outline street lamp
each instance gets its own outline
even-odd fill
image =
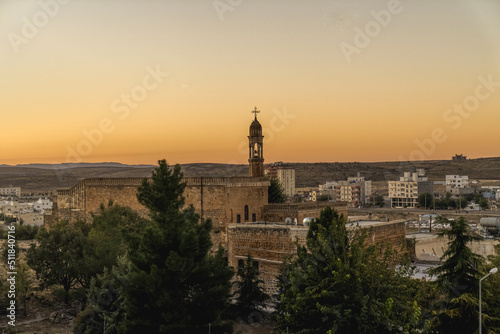
[[[495,267],[490,270],[488,274],[479,280],[479,334],[482,334],[482,311],[481,292],[481,282],[490,275],[493,274],[497,273],[498,269]]]

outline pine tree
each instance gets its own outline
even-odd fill
[[[466,219],[461,216],[458,220],[450,221],[447,219],[441,218],[440,222],[450,224],[451,230],[443,230],[437,234],[441,237],[449,237],[448,247],[441,258],[444,262],[439,266],[430,271],[430,273],[437,276],[436,284],[444,290],[445,302],[439,303],[439,309],[434,326],[440,333],[472,333],[478,326],[477,321],[473,321],[478,318],[478,301],[477,297],[478,291],[478,283],[483,274],[478,270],[484,261],[481,256],[472,252],[469,246],[472,242],[481,240],[482,238],[470,232]]]
[[[248,254],[245,266],[238,269],[237,275],[238,279],[234,283],[236,290],[233,295],[236,299],[235,307],[237,316],[238,316],[251,322],[253,322],[247,318],[254,312],[266,307],[265,302],[270,300],[270,296],[264,292],[262,285],[264,282],[259,277],[259,271],[255,261],[253,259],[250,254]]]
[[[112,334],[126,332],[126,328],[124,326],[126,322],[126,311],[123,294],[124,287],[128,285],[128,274],[130,270],[130,263],[124,255],[117,258],[117,265],[110,270],[106,267],[103,273],[92,279],[91,285],[88,291],[88,303],[85,309],[77,315],[74,334]]]
[[[411,333],[424,328],[424,322],[420,322],[421,308],[415,300],[418,283],[411,280],[404,271],[397,269],[398,257],[392,250],[373,246],[365,246],[366,234],[360,230],[347,231],[345,218],[329,207],[322,211],[319,219],[312,222],[307,237],[307,247],[298,246],[296,259],[285,264],[279,277],[280,300],[274,315],[277,333],[407,333]]]
[[[268,202],[271,203],[283,203],[286,201],[287,197],[284,192],[284,189],[281,183],[278,179],[273,178],[270,180],[270,184],[268,188]]]
[[[192,206],[184,209],[182,174],[178,165],[171,169],[163,159],[150,180],[145,179],[138,191],[138,200],[150,210],[151,222],[142,232],[136,248],[130,251],[129,258],[131,262],[130,281],[124,292],[127,310],[126,333],[195,333],[207,330],[210,322],[213,333],[217,332],[217,324],[221,325],[221,313],[228,307],[233,269],[228,267],[222,246],[213,254],[209,254],[212,245],[210,236],[211,220],[199,223],[199,217]]]
[[[436,282],[447,290],[446,293],[458,296],[464,293],[471,293],[476,294],[478,290],[478,280],[481,275],[478,269],[484,260],[480,255],[473,253],[469,246],[474,241],[481,241],[481,237],[470,232],[468,224],[464,217],[461,217],[457,220],[451,221],[442,217],[439,222],[445,224],[450,224],[451,230],[443,230],[438,233],[438,237],[449,237],[448,247],[441,258],[444,262],[439,266],[432,270],[431,273],[438,276]]]

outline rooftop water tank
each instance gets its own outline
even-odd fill
[[[480,224],[485,227],[500,227],[500,217],[485,217],[480,219]]]

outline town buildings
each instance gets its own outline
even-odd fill
[[[51,210],[53,206],[53,202],[49,199],[45,198],[44,199],[40,198],[35,202],[33,204],[33,209],[43,214],[47,210]]]
[[[400,181],[388,181],[389,197],[392,208],[413,208],[417,207],[419,196],[424,193],[433,194],[433,182],[428,180],[423,169],[419,169],[415,172],[404,172],[404,176],[400,177]]]
[[[455,196],[459,196],[474,193],[475,188],[470,186],[470,181],[468,176],[452,175],[446,175],[445,180],[446,188],[446,192],[448,192]]]
[[[0,196],[4,196],[9,197],[13,196],[20,197],[21,195],[21,188],[19,187],[10,186],[8,187],[0,188]]]
[[[284,190],[285,195],[289,197],[294,196],[296,192],[295,185],[295,169],[286,164],[282,162],[276,162],[278,163],[273,163],[267,166],[265,172],[266,176],[279,180]]]
[[[44,222],[44,215],[46,211],[52,209],[52,201],[49,199],[43,199],[39,198],[36,202],[20,202],[17,200],[8,200],[0,202],[0,212],[5,216],[13,217],[22,219],[22,222],[27,225],[34,225],[41,226]]]
[[[369,203],[372,191],[371,182],[372,181],[368,181],[358,173],[357,177],[350,177],[345,181],[340,181],[334,186],[335,192],[335,201],[343,201],[347,202],[354,207],[363,206]]]
[[[363,206],[371,202],[372,188],[371,181],[367,180],[359,173],[354,177],[348,177],[347,180],[339,181],[331,181],[324,183],[326,184],[319,185],[319,193],[322,195],[326,195],[333,201],[338,201],[347,202],[352,207]]]

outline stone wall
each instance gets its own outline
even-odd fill
[[[379,223],[374,223],[373,225],[369,225],[363,228],[369,229],[369,236],[366,241],[367,245],[372,245],[378,243],[384,243],[398,250],[402,250],[406,249],[405,226],[405,220],[397,220],[393,221]]]
[[[207,177],[200,177],[196,178],[186,178],[187,187],[185,191],[186,205],[193,205],[196,211],[204,219],[211,218],[213,227],[212,232],[212,241],[215,247],[220,243],[227,248],[227,228],[229,224],[237,222],[239,216],[240,222],[247,222],[262,219],[262,207],[267,204],[269,179],[266,177],[255,178],[247,177],[211,178]],[[245,217],[245,208],[246,206],[248,215]]]
[[[83,181],[84,185],[83,199],[84,209],[87,213],[97,212],[102,204],[107,205],[109,201],[122,206],[127,206],[143,215],[147,215],[147,210],[141,205],[137,199],[137,189],[142,183],[142,178],[118,178],[116,179],[87,179]]]
[[[255,223],[251,224],[231,225],[228,229],[228,236],[229,240],[228,249],[228,255],[229,265],[238,268],[238,264],[245,263],[249,253],[259,265],[260,279],[264,280],[264,288],[266,292],[271,295],[276,292],[276,277],[279,273],[280,267],[286,257],[293,257],[296,253],[296,248],[294,243],[296,235],[303,243],[307,234],[308,227],[275,226],[270,224]]]
[[[184,193],[186,206],[193,205],[196,211],[202,219],[211,219],[213,226],[212,240],[216,248],[220,242],[225,248],[227,244],[227,225],[236,221],[239,214],[241,223],[242,222],[262,219],[262,208],[267,204],[268,196],[267,190],[269,183],[269,178],[265,177],[254,178],[248,177],[199,177],[182,179],[187,185]],[[105,178],[100,179],[86,179],[80,182],[70,189],[66,190],[59,190],[54,198],[54,206],[52,215],[46,216],[45,224],[49,226],[57,220],[66,219],[73,221],[80,219],[88,220],[92,213],[98,212],[101,204],[106,205],[111,200],[116,204],[129,207],[146,217],[148,213],[147,209],[139,203],[136,196],[138,188],[142,182],[142,178]],[[248,219],[245,219],[245,206],[248,207]]]
[[[280,267],[286,257],[292,257],[296,255],[296,248],[295,241],[297,240],[299,245],[305,246],[308,227],[297,225],[299,226],[268,224],[260,223],[236,224],[229,226],[228,231],[228,257],[229,265],[233,266],[235,269],[246,262],[248,253],[258,262],[261,278],[264,282],[264,288],[267,294],[273,295],[276,291],[276,278],[279,273]],[[364,225],[361,227],[369,230],[370,235],[367,241],[367,245],[378,243],[384,243],[399,250],[404,250],[406,246],[405,239],[405,220],[390,222],[375,222],[371,225]],[[348,229],[354,229],[359,227],[348,225]]]
[[[447,237],[440,238],[435,235],[430,235],[427,237],[420,237],[415,240],[415,256],[418,261],[429,262],[438,262],[447,248],[449,240]],[[499,242],[495,240],[487,239],[477,242],[472,242],[469,246],[473,252],[482,256],[486,259],[490,255],[496,255],[494,246]]]

